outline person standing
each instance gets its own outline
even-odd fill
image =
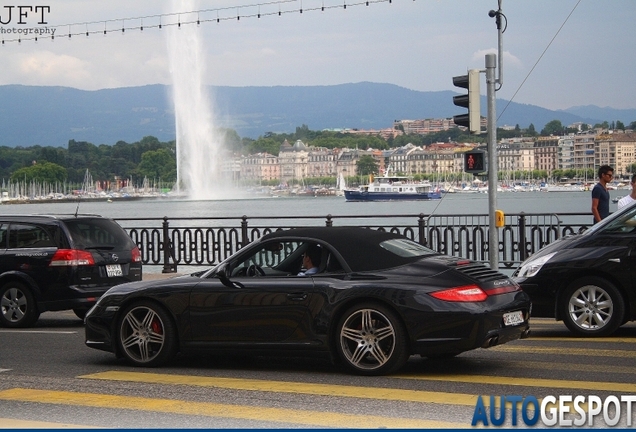
[[[599,180],[592,190],[592,207],[591,209],[594,217],[593,224],[598,223],[609,215],[609,208],[610,196],[606,186],[613,179],[613,168],[608,165],[604,165],[598,168],[598,174]]]
[[[631,183],[631,191],[629,195],[625,196],[618,201],[618,203],[617,208],[620,209],[636,201],[636,174],[633,174],[631,178],[630,185]]]

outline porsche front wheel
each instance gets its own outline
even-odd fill
[[[136,303],[125,309],[119,322],[117,338],[120,351],[129,362],[137,366],[158,366],[172,359],[176,353],[177,345],[177,340],[176,330],[167,312],[160,306],[151,302],[144,301]]]

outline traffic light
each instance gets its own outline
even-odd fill
[[[477,134],[481,133],[480,97],[480,69],[470,69],[467,75],[453,77],[453,84],[458,87],[464,88],[468,90],[467,94],[456,96],[453,97],[453,103],[458,106],[468,108],[468,114],[457,115],[453,117],[454,123],[461,126],[467,127],[470,133]]]
[[[464,171],[468,173],[479,174],[487,172],[487,166],[486,153],[481,150],[472,150],[466,152],[464,158]]]

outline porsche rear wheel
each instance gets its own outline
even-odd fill
[[[151,367],[163,364],[172,359],[176,353],[177,345],[177,332],[167,312],[160,306],[152,302],[142,301],[131,305],[124,310],[118,328],[117,340],[119,345],[120,351],[127,360],[134,365]]]
[[[564,322],[570,331],[580,336],[606,336],[614,332],[623,322],[625,308],[622,296],[616,287],[606,280],[595,276],[575,281],[566,292],[561,307]]]
[[[351,308],[344,313],[337,327],[337,349],[340,357],[349,370],[362,375],[380,375],[395,372],[405,364],[409,356],[406,333],[401,322],[395,313],[386,307],[378,304],[361,304]]]

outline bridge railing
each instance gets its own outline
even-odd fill
[[[179,266],[211,266],[217,264],[251,242],[273,231],[300,227],[321,226],[356,226],[398,233],[442,253],[488,263],[491,250],[488,243],[489,216],[485,214],[443,215],[410,214],[406,215],[354,215],[298,216],[186,218],[123,218],[117,219],[141,250],[143,265],[161,266],[164,273],[176,272]],[[498,260],[501,269],[513,269],[529,256],[544,246],[564,236],[582,232],[592,224],[590,214],[572,213],[551,214],[539,213],[505,214],[505,226],[499,229]]]

